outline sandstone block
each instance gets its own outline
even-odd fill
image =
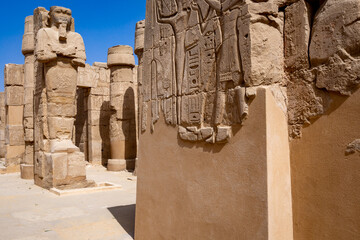
[[[68,171],[68,153],[64,152],[62,153],[55,153],[49,154],[47,155],[48,161],[52,163],[52,175],[55,181],[59,181],[63,180],[67,177]]]
[[[18,146],[25,145],[24,138],[24,133],[23,126],[21,125],[7,125],[6,128],[5,132],[6,134],[6,141],[5,141],[7,145],[16,146]]]
[[[21,145],[15,146],[6,145],[6,159],[11,159],[15,158],[19,160],[19,164],[22,159],[25,152],[25,145]]]
[[[0,129],[0,141],[5,141],[5,129]]]
[[[75,153],[70,153],[68,156],[68,176],[72,178],[81,177],[86,177],[86,163],[84,153],[80,152],[73,152]]]
[[[30,142],[34,141],[34,130],[32,129],[25,129],[24,140],[28,142]]]
[[[34,164],[34,146],[31,142],[31,144],[26,143],[25,148],[25,153],[24,158],[22,162],[22,163],[26,164],[30,164],[30,165]]]
[[[324,88],[330,91],[334,91],[339,92],[344,95],[351,95],[351,93],[357,89],[357,87],[360,83],[360,60],[353,60],[355,61],[350,60],[342,61],[339,57],[335,57],[335,59],[333,59],[331,64],[319,66],[317,74],[316,85],[319,88]]]
[[[90,95],[88,98],[88,110],[99,110],[104,111],[109,110],[109,108],[110,96],[102,96]]]
[[[71,139],[73,128],[74,123],[75,119],[73,118],[50,117],[49,117],[48,120],[49,126],[49,135],[50,139]]]
[[[34,126],[33,119],[32,117],[24,117],[23,123],[24,127],[24,128],[33,129]]]
[[[269,84],[283,81],[283,36],[280,25],[278,29],[273,26],[259,22],[252,22],[251,19],[242,19],[240,26],[240,47],[242,55],[242,64],[244,72],[244,80],[247,86],[257,86],[263,84]]]
[[[28,87],[24,88],[24,104],[28,104],[33,105],[33,104],[34,88],[32,87]]]
[[[5,86],[23,86],[24,84],[24,69],[23,65],[13,64],[7,64],[5,65],[4,74],[4,82]]]
[[[310,42],[311,24],[311,16],[312,12],[309,4],[303,0],[301,0],[285,8],[285,34],[284,32],[285,40],[284,44],[285,46],[285,63],[287,69],[295,69],[308,68],[310,67],[309,62],[308,51]]]
[[[0,140],[0,158],[5,158],[6,153],[5,140]]]
[[[133,83],[135,82],[133,68],[129,66],[114,66],[112,67],[111,68],[111,82],[121,82],[121,83],[125,82],[129,82]]]
[[[34,114],[33,105],[31,104],[25,104],[24,106],[24,110],[23,115],[24,113],[24,118],[30,118],[28,117],[32,118]]]
[[[109,111],[104,111],[92,110],[88,112],[88,124],[92,126],[107,126],[109,125],[109,121],[111,112]]]
[[[34,179],[34,165],[22,164],[20,165],[21,177],[23,179]]]
[[[88,87],[92,88],[97,86],[98,79],[100,78],[99,73],[99,71],[97,67],[91,67],[90,65],[86,64],[85,67],[82,67],[78,68],[77,82],[77,86],[82,87]]]
[[[24,55],[33,52],[35,47],[34,28],[34,23],[33,16],[27,16],[25,19],[25,27],[22,44],[22,52]]]
[[[91,94],[94,95],[100,95],[109,96],[110,94],[110,87],[108,86],[99,86],[91,88]]]
[[[108,159],[107,168],[108,171],[122,171],[126,170],[126,160],[122,159]]]
[[[144,42],[145,24],[145,20],[143,20],[136,23],[135,38],[135,49],[134,51],[136,55],[138,55],[143,51],[144,47]]]
[[[102,162],[102,141],[99,141],[93,140],[89,142],[89,159],[91,163],[96,164],[101,164]]]
[[[48,116],[51,117],[74,117],[76,114],[76,106],[73,104],[68,104],[52,103],[48,103],[47,106]]]
[[[323,4],[316,14],[313,25],[310,49],[309,48],[311,65],[316,66],[326,63],[330,57],[340,51],[346,52],[348,54],[354,56],[358,56],[360,52],[360,27],[359,23],[360,9],[360,2],[355,0],[345,0],[341,1],[335,0],[329,0],[324,4]]]
[[[23,111],[24,107],[21,105],[17,106],[7,106],[7,124],[10,125],[23,125]]]
[[[24,88],[21,86],[7,86],[5,89],[5,104],[9,106],[10,105],[15,106],[19,106],[24,104]]]
[[[93,66],[101,68],[106,68],[104,69],[108,68],[107,63],[103,62],[95,62],[94,61]]]
[[[108,56],[107,65],[110,67],[116,65],[127,65],[133,67],[135,66],[135,60],[133,55],[133,51],[132,47],[124,45],[119,45],[108,49]]]

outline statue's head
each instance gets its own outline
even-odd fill
[[[52,6],[50,9],[49,15],[50,19],[49,18],[51,27],[52,26],[54,25],[58,27],[59,25],[66,24],[69,28],[71,21],[72,17],[72,13],[70,9],[62,7],[56,6]]]

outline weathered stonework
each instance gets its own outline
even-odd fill
[[[308,2],[300,0],[286,8],[285,13],[285,60],[290,80],[288,84],[290,137],[295,138],[301,137],[301,130],[302,126],[310,123],[310,119],[314,119],[324,114],[331,101],[328,92],[337,92],[343,95],[350,96],[358,87],[360,82],[359,41],[360,28],[358,22],[360,11],[360,2],[356,0],[337,1],[333,0],[323,1],[324,2],[315,13]]]
[[[45,188],[56,187],[86,186],[90,183],[86,181],[85,162],[85,157],[78,147],[74,145],[73,139],[74,135],[75,109],[75,104],[77,84],[77,70],[79,66],[84,66],[86,58],[84,44],[81,36],[77,33],[71,31],[73,21],[71,15],[71,10],[63,7],[51,7],[49,14],[45,9],[39,8],[34,11],[35,29],[36,38],[35,45],[35,74],[36,78],[35,97],[35,140],[35,183]],[[46,16],[49,20],[49,26],[43,21]]]
[[[5,104],[5,97],[4,92],[1,92],[0,95],[0,160],[4,165],[5,163],[5,157],[6,153],[5,148],[5,131],[6,123]]]
[[[33,121],[34,117],[33,112],[33,102],[34,90],[35,86],[34,65],[35,59],[34,52],[35,46],[34,25],[34,21],[33,16],[29,16],[25,18],[25,28],[23,37],[22,48],[22,52],[25,56],[24,71],[24,104],[23,123],[24,127],[25,153],[23,158],[21,162],[21,177],[27,179],[34,179],[34,127]]]
[[[141,53],[142,69],[139,103],[140,126],[137,211],[136,234],[138,239],[155,238],[176,238],[181,232],[184,239],[234,239],[241,236],[245,239],[351,239],[360,237],[356,203],[359,199],[358,154],[359,120],[359,78],[360,0],[354,0],[267,0],[199,0],[195,1],[165,0],[147,0],[144,49]],[[260,179],[265,175],[269,181],[273,174],[281,177],[276,184],[270,181],[263,185],[267,192],[260,191],[252,186],[234,186],[234,182],[246,182],[254,176]],[[249,209],[255,208],[260,209],[261,204],[255,203],[247,205],[245,196],[254,199],[267,195],[268,212],[248,213]],[[225,197],[241,199],[238,205],[228,199],[219,214],[212,207]],[[274,218],[261,228],[255,217],[267,215]],[[226,227],[236,222],[252,227],[238,231]],[[277,231],[274,223],[286,220],[295,222]],[[269,150],[265,166],[258,160],[263,148]],[[293,213],[282,217],[275,212],[281,208]],[[251,220],[230,214],[235,208],[243,216],[252,216]],[[252,145],[258,146],[259,153],[253,158]],[[283,201],[272,208],[272,198]],[[242,164],[247,165],[231,174],[231,170]],[[296,197],[289,206],[289,191]],[[254,229],[264,229],[263,234],[255,235]],[[269,94],[261,102],[263,89]],[[256,166],[268,170],[261,173],[257,171]],[[256,128],[252,126],[255,113],[257,120]],[[186,218],[187,222],[178,222],[178,218]],[[280,154],[275,160],[270,154]],[[256,165],[247,164],[248,158]],[[342,227],[333,228],[335,222]],[[294,175],[290,177],[289,165]],[[279,187],[274,191],[272,183]],[[283,136],[283,129],[289,133]],[[263,143],[261,136],[267,136]],[[283,163],[276,166],[276,160]],[[172,196],[165,199],[158,196]],[[203,219],[208,219],[206,227]],[[261,120],[265,114],[266,122]]]
[[[139,138],[138,187],[137,198],[136,235],[137,239],[171,239],[181,235],[185,239],[236,239],[240,236],[246,239],[293,239],[292,223],[291,186],[287,115],[287,100],[284,45],[284,7],[290,5],[291,1],[239,1],[201,0],[195,1],[165,0],[147,0],[143,58],[143,71],[139,105],[141,133]],[[227,199],[220,212],[213,208],[221,199]],[[177,219],[188,219],[179,223]]]
[[[78,68],[78,91],[82,95],[78,95],[78,111],[85,111],[85,114],[77,115],[76,122],[75,121],[77,131],[76,138],[76,144],[84,152],[87,157],[87,159],[91,164],[105,165],[110,157],[110,148],[109,127],[110,117],[111,113],[110,108],[110,71],[108,68],[106,63],[94,63],[93,66],[87,64],[83,67]]]
[[[5,125],[5,167],[7,168],[7,172],[19,171],[20,167],[20,163],[22,163],[24,157],[25,151],[24,131],[23,124],[24,95],[24,65],[7,64],[4,71],[5,91],[5,112],[6,116]]]
[[[142,132],[148,127],[153,131],[159,116],[163,113],[166,122],[170,125],[179,125],[179,135],[183,140],[192,141],[205,141],[211,143],[228,141],[232,135],[231,126],[242,123],[247,114],[247,106],[246,87],[279,83],[284,85],[283,30],[284,13],[278,11],[278,6],[271,2],[257,2],[227,1],[223,2],[213,1],[202,1],[192,4],[188,1],[148,1],[147,7],[149,16],[146,21],[144,59],[142,98],[140,105]],[[150,125],[147,121],[147,111],[151,112]]]
[[[108,54],[108,62],[107,62],[111,72],[110,85],[110,105],[112,112],[110,119],[110,140],[111,158],[108,163],[108,170],[113,171],[125,170],[126,169],[132,171],[135,169],[135,160],[137,151],[136,146],[137,141],[136,132],[136,115],[135,108],[136,86],[136,81],[134,81],[134,76],[133,69],[135,66],[135,60],[133,54],[133,49],[129,46],[118,45],[109,49]]]

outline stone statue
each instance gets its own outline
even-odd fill
[[[85,65],[86,56],[85,49],[82,37],[77,33],[69,31],[71,19],[71,10],[66,8],[56,7],[51,7],[49,15],[50,28],[43,28],[38,31],[37,36],[37,42],[35,52],[36,57],[39,62],[45,63],[45,78],[48,101],[48,109],[49,113],[48,124],[52,148],[53,151],[62,151],[65,146],[70,146],[75,147],[71,140],[74,121],[75,111],[74,107],[75,102],[77,79],[77,67]]]
[[[76,97],[78,67],[85,65],[86,56],[83,40],[80,34],[71,31],[72,11],[64,7],[52,6],[48,15],[48,27],[44,26],[37,32],[36,39],[35,53],[36,61],[43,64],[44,70],[43,84],[45,93],[41,98],[41,102],[45,103],[43,113],[41,128],[44,136],[42,151],[46,159],[45,163],[41,164],[42,174],[38,173],[40,181],[35,179],[38,184],[44,187],[76,185],[77,187],[82,186],[81,183],[86,183],[85,159],[83,153],[73,144],[74,124],[76,112],[76,107],[75,103]]]

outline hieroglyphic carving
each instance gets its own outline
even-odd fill
[[[142,109],[142,131],[146,131],[147,121],[147,105],[151,105],[151,130],[154,131],[156,121],[163,115],[166,123],[173,125],[179,125],[179,137],[189,141],[226,142],[232,135],[231,126],[235,124],[241,124],[248,114],[247,99],[245,88],[262,84],[270,84],[282,81],[283,58],[282,23],[277,5],[270,3],[236,0],[147,0],[147,15],[145,31],[144,63],[143,71]],[[258,55],[259,49],[271,56],[267,48],[274,49],[279,49],[279,53],[273,56],[274,61],[265,61]],[[259,36],[255,35],[258,30],[264,32]],[[276,43],[270,41],[271,37]],[[275,32],[276,37],[271,36]]]

